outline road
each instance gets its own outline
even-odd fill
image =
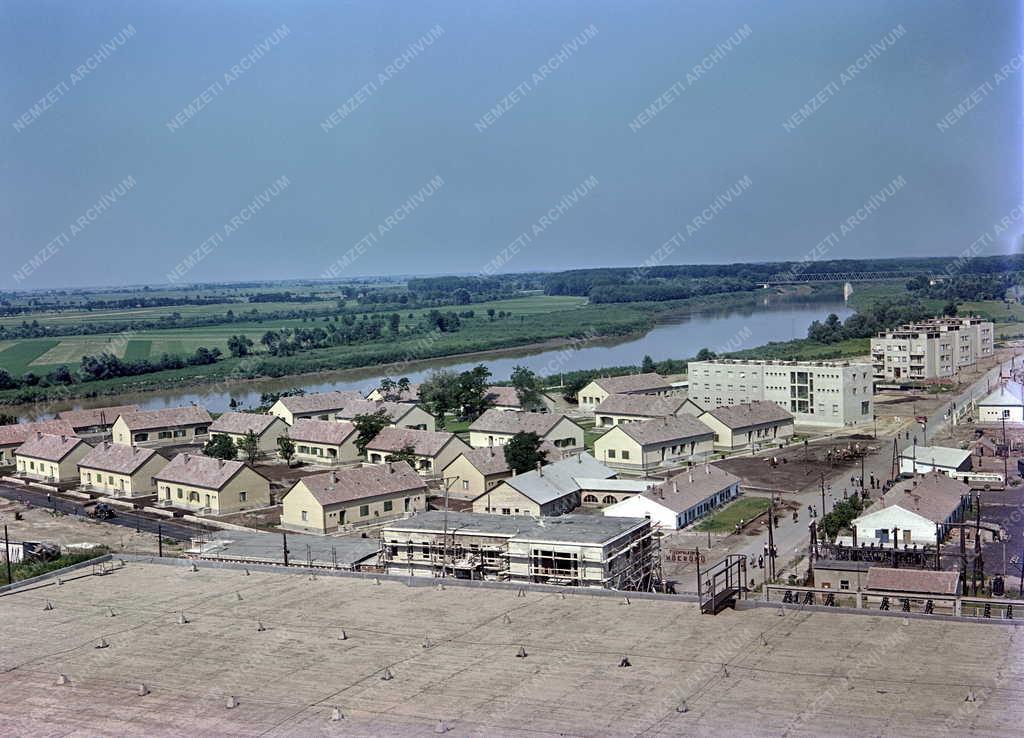
[[[182,541],[186,541],[199,534],[208,533],[211,529],[143,512],[114,508],[116,517],[100,522],[155,534],[159,533],[166,538]],[[34,489],[4,484],[0,484],[0,497],[21,502],[29,502],[36,507],[55,510],[70,515],[86,515],[87,506],[83,502],[53,495],[48,501],[46,492]]]

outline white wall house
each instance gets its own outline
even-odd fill
[[[715,509],[738,497],[740,493],[740,478],[711,465],[705,465],[674,476],[659,485],[604,508],[603,515],[613,517],[644,517],[659,525],[662,529],[675,530],[689,525]]]
[[[977,403],[977,421],[982,422],[1024,422],[1024,388],[1017,382],[1003,380],[998,387]]]

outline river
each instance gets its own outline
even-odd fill
[[[432,369],[441,368],[462,371],[483,362],[490,370],[494,381],[507,380],[515,366],[522,365],[542,375],[612,366],[638,364],[646,354],[656,360],[692,357],[703,347],[719,353],[753,348],[766,343],[805,337],[807,328],[813,320],[822,320],[831,312],[843,319],[854,311],[843,303],[832,299],[812,302],[774,302],[765,297],[759,304],[747,307],[703,311],[663,322],[642,336],[596,340],[583,345],[552,348],[526,347],[465,357],[437,358],[411,364],[403,374],[414,382],[422,381]],[[47,416],[64,409],[135,403],[146,410],[196,403],[215,413],[227,411],[232,397],[244,408],[258,405],[262,392],[278,392],[298,387],[310,392],[357,389],[365,393],[377,385],[382,377],[380,366],[315,375],[239,382],[226,392],[221,385],[206,391],[201,387],[140,393],[129,393],[49,404],[45,413],[33,406],[12,408],[25,419]]]

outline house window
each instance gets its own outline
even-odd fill
[[[165,439],[172,438],[172,434],[171,431],[162,431],[158,432],[158,438],[161,439]]]
[[[621,454],[622,461],[623,460],[629,460],[630,458],[630,452],[627,450],[623,450]]]
[[[463,490],[468,490],[469,488],[469,481],[467,480],[462,480],[462,486]]]
[[[616,458],[616,451],[610,448],[607,452],[607,458],[612,459]]]
[[[502,508],[502,514],[505,515],[511,515],[511,509],[509,508]]]
[[[134,441],[138,442],[142,442],[147,441],[149,437],[149,433],[138,433],[133,436]]]
[[[177,429],[173,431],[173,437],[178,438],[185,437],[187,432],[183,429]],[[206,431],[202,429],[197,428],[195,433],[200,434]]]
[[[598,499],[595,495],[589,494],[584,496],[583,501],[585,503],[594,504],[598,503]]]
[[[304,510],[300,512],[300,516],[302,521],[308,521],[308,512]]]
[[[369,515],[369,505],[361,505],[359,509],[359,513],[361,517],[365,517]]]
[[[247,497],[247,492],[245,491],[240,491],[239,494],[239,502],[245,502]]]
[[[179,499],[183,499],[183,492],[181,488],[176,488],[177,494],[177,498]]]
[[[840,580],[839,584],[840,588],[840,590],[849,590],[849,580]]]
[[[603,499],[603,504],[615,504],[617,501],[616,497],[612,495],[606,495]]]
[[[383,509],[385,512],[389,512],[393,510],[393,503],[390,499],[383,502]]]

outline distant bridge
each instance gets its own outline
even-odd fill
[[[878,272],[851,271],[847,272],[808,273],[804,274],[784,273],[773,275],[766,281],[761,283],[766,287],[776,285],[827,282],[857,282],[895,280],[907,280],[917,276],[927,276],[916,273],[884,271]]]

